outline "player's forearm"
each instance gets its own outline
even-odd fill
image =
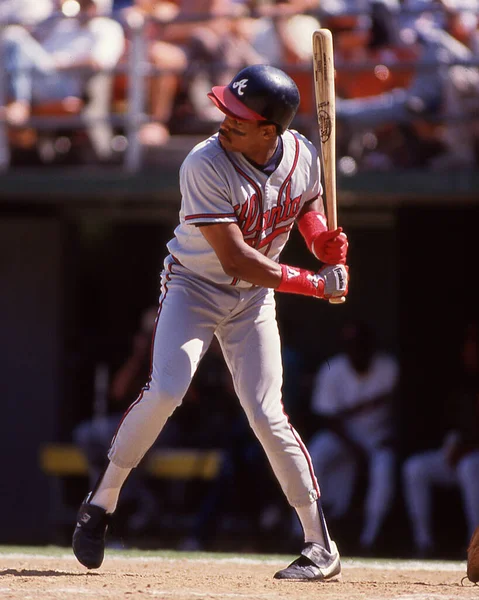
[[[259,252],[245,244],[241,251],[236,252],[228,257],[228,261],[221,265],[227,274],[233,278],[237,278],[255,285],[276,289],[280,285],[282,278],[282,270],[281,265],[265,256]]]
[[[341,265],[323,267],[320,274],[296,267],[279,264],[265,256],[245,242],[241,231],[236,223],[221,223],[201,226],[201,232],[215,252],[225,273],[232,278],[243,280],[255,285],[276,289],[281,292],[301,294],[320,298],[345,295],[347,291],[347,268]]]
[[[242,232],[236,223],[220,223],[200,226],[200,230],[205,238],[214,250],[225,273],[232,278],[246,281],[254,285],[271,288],[276,288],[280,283],[282,275],[281,265],[265,256],[245,242]]]
[[[277,263],[264,256],[255,250],[246,245],[245,251],[237,252],[228,260],[227,265],[223,264],[224,271],[232,277],[247,281],[255,285],[272,288],[280,292],[299,294],[319,298],[323,298],[347,293],[347,271],[341,264],[334,267],[328,266],[324,268],[321,273],[316,273],[300,268]]]

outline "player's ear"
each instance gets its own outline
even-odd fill
[[[277,134],[277,128],[275,124],[271,123],[266,123],[268,124],[261,124],[262,134],[265,139],[271,139],[276,138]]]

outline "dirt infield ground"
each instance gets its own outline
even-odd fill
[[[53,553],[44,551],[33,554],[19,553],[0,553],[0,599],[5,600],[112,600],[122,599],[201,600],[356,600],[454,600],[479,598],[479,588],[467,582],[461,587],[461,579],[465,573],[465,563],[450,562],[384,561],[343,559],[343,576],[341,582],[319,583],[294,583],[277,581],[271,578],[276,569],[284,566],[292,557],[273,557],[262,560],[251,557],[222,557],[176,553],[170,556],[123,556],[119,553],[109,554],[100,570],[87,572],[66,551]]]

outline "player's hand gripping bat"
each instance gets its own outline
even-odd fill
[[[322,167],[328,228],[332,230],[337,228],[336,168],[336,142],[334,64],[332,34],[330,30],[323,28],[313,32],[313,66],[317,114],[320,142],[320,154]],[[330,298],[329,303],[339,304],[345,302],[345,297]]]

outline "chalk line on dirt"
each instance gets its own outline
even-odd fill
[[[343,558],[341,562],[344,568],[383,570],[437,571],[437,570],[453,572],[464,571],[466,563],[454,561],[427,561],[394,559],[390,561],[386,559],[377,560],[371,559],[365,560],[353,558]],[[154,563],[170,563],[181,562],[186,563],[259,565],[257,564],[278,565],[288,561],[289,557],[281,558],[261,559],[237,557],[202,557],[196,558],[190,557],[134,556],[111,555],[106,557],[105,562]],[[0,559],[27,560],[41,559],[50,561],[69,560],[75,561],[73,555],[68,553],[56,555],[37,553],[0,553]]]

